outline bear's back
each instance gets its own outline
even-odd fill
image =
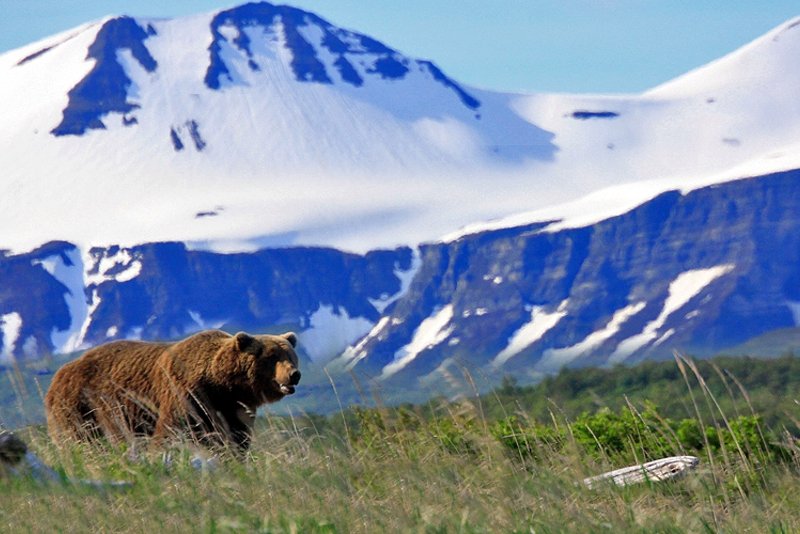
[[[146,386],[152,379],[152,374],[157,360],[170,344],[123,340],[113,342],[91,349],[75,360],[64,365],[54,376],[54,383],[66,382],[71,387],[90,388],[95,391],[120,388],[150,389]]]

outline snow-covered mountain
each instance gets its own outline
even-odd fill
[[[492,197],[502,199],[504,189],[520,189],[524,176],[505,172],[525,161],[552,159],[555,149],[551,135],[511,110],[511,95],[493,94],[461,86],[429,61],[409,58],[369,37],[335,27],[315,15],[289,7],[257,3],[199,16],[172,20],[109,18],[0,56],[0,112],[5,120],[0,139],[0,168],[4,174],[0,225],[16,224],[18,230],[1,241],[15,251],[28,250],[54,237],[87,246],[177,240],[228,250],[293,244],[332,245],[359,250],[431,238],[471,220],[528,206],[518,199],[504,201],[498,208],[472,198],[482,190],[494,190]],[[24,218],[37,220],[36,225],[18,225]]]
[[[797,171],[800,167],[800,19],[791,21],[725,57],[639,95],[506,94],[464,86],[427,60],[411,58],[370,37],[337,27],[314,14],[286,6],[256,3],[207,14],[172,20],[110,17],[0,55],[0,228],[0,273],[0,328],[3,356],[69,351],[121,337],[168,338],[204,327],[299,330],[306,355],[319,362],[338,355],[337,367],[366,370],[386,381],[427,376],[461,360],[491,372],[547,373],[565,364],[604,364],[658,356],[676,345],[706,354],[800,322],[800,274],[792,267],[798,254]]]
[[[359,251],[431,240],[469,223],[558,205],[613,186],[660,180],[664,182],[636,188],[628,208],[672,187],[759,174],[739,165],[792,168],[800,135],[800,104],[795,97],[800,75],[793,61],[800,51],[800,31],[792,21],[717,62],[641,95],[601,96],[496,93],[463,86],[428,61],[408,57],[370,37],[336,27],[316,15],[286,6],[257,3],[193,17],[164,20],[111,17],[0,55],[0,173],[0,227],[16,229],[3,236],[0,245],[21,253],[52,239],[68,240],[83,247],[175,240],[221,250],[250,250],[267,245],[327,245]]]

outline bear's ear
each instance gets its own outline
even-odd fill
[[[284,338],[293,346],[291,347],[296,347],[297,343],[297,337],[295,333],[293,332],[288,332],[283,334],[280,336]]]
[[[238,332],[234,337],[235,344],[237,349],[241,352],[246,352],[253,353],[256,348],[257,341],[255,338],[244,332]]]

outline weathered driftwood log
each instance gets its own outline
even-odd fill
[[[587,487],[592,488],[604,484],[611,483],[621,486],[640,483],[647,480],[655,482],[667,480],[680,476],[693,469],[699,464],[699,458],[692,456],[674,456],[615,470],[599,475],[587,478],[583,482]]]

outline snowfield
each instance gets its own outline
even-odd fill
[[[800,67],[800,28],[795,19],[721,59],[639,95],[502,94],[459,85],[427,61],[410,59],[378,42],[299,11],[264,11],[257,20],[243,6],[224,12],[167,20],[107,18],[0,55],[0,174],[0,228],[0,248],[21,253],[53,239],[69,241],[85,251],[94,245],[127,245],[168,240],[184,241],[194,248],[233,252],[272,246],[323,245],[354,251],[439,240],[450,241],[470,233],[544,221],[553,222],[544,231],[587,225],[624,212],[668,190],[687,191],[711,184],[800,167]],[[106,71],[114,73],[120,111],[99,112],[96,125],[79,134],[54,134],[72,108],[71,93]],[[521,333],[509,351],[544,327]],[[315,69],[299,73],[300,62]]]

